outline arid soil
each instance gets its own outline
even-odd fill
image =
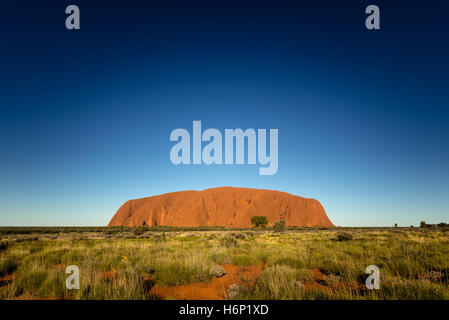
[[[258,266],[236,266],[232,264],[222,264],[225,273],[222,277],[214,278],[209,283],[200,282],[182,286],[164,287],[157,285],[151,288],[150,295],[153,295],[161,299],[166,299],[168,298],[180,300],[222,300],[227,298],[231,295],[230,290],[243,290],[244,288],[248,289],[254,286],[254,283],[263,271],[264,264],[262,263]]]

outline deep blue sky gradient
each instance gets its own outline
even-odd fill
[[[449,5],[447,1],[343,1],[311,1],[307,3],[279,1],[126,1],[114,3],[107,1],[22,1],[2,3],[0,11],[0,225],[105,225],[125,200],[174,191],[229,186],[276,189],[320,200],[332,221],[337,225],[362,226],[418,225],[421,220],[431,223],[449,220]],[[204,128],[254,128],[279,128],[279,170],[275,176],[259,176],[258,165],[175,166],[169,161],[170,131],[180,127],[192,130],[192,120],[201,120]],[[371,3],[381,8],[381,31],[367,31],[364,26],[364,8]],[[65,6],[78,4],[81,11],[81,30],[65,30]]]

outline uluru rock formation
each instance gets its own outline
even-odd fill
[[[332,223],[327,216],[324,209],[318,200],[301,197],[278,191],[270,190],[227,187],[223,187],[197,191],[183,191],[170,193],[128,201],[121,206],[107,226],[140,226],[144,225],[151,226],[165,225],[172,226],[220,226],[244,228],[251,227],[250,219],[254,216],[267,216],[270,226],[283,218],[288,226],[315,227],[333,227]]]

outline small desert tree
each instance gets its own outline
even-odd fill
[[[280,221],[276,222],[273,226],[274,231],[277,232],[281,232],[285,231],[286,227],[286,221],[284,219],[280,219]]]
[[[252,225],[256,228],[265,228],[268,224],[268,220],[266,216],[253,216],[250,221],[251,221]]]
[[[425,221],[421,221],[420,226],[422,228],[428,227],[427,226],[427,225]]]

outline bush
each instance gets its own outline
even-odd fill
[[[214,265],[210,270],[210,275],[213,277],[217,278],[222,276],[226,273],[225,272],[224,268],[218,265]]]
[[[246,237],[246,235],[244,233],[238,232],[236,233],[232,233],[232,236],[237,239],[242,239],[243,241]]]
[[[104,232],[106,235],[112,235],[117,233],[120,231],[117,229],[105,229]]]
[[[0,261],[0,277],[11,274],[12,273],[18,268],[18,262],[10,258],[7,259],[2,261]]]
[[[9,244],[8,242],[1,242],[0,245],[0,252],[3,251],[5,251],[7,248],[8,250]]]
[[[273,226],[274,231],[277,232],[282,232],[286,230],[286,221],[282,219],[280,221],[276,222]]]
[[[238,285],[234,283],[229,286],[227,296],[228,299],[235,299],[240,297],[244,295],[247,290],[246,289],[244,286]]]
[[[238,241],[233,237],[227,236],[225,237],[220,239],[221,245],[227,248],[233,247],[237,247],[238,245]]]
[[[427,227],[427,225],[425,221],[421,221],[420,223],[420,227],[423,228]]]
[[[352,233],[346,232],[338,232],[336,240],[339,241],[347,241],[352,240],[354,239],[354,235]]]
[[[266,216],[253,216],[250,221],[251,221],[251,223],[255,228],[262,227],[260,228],[265,228],[268,224],[268,220]]]
[[[144,226],[139,226],[141,227],[135,227],[133,230],[133,234],[137,236],[144,234],[147,230],[148,232],[148,227]]]

